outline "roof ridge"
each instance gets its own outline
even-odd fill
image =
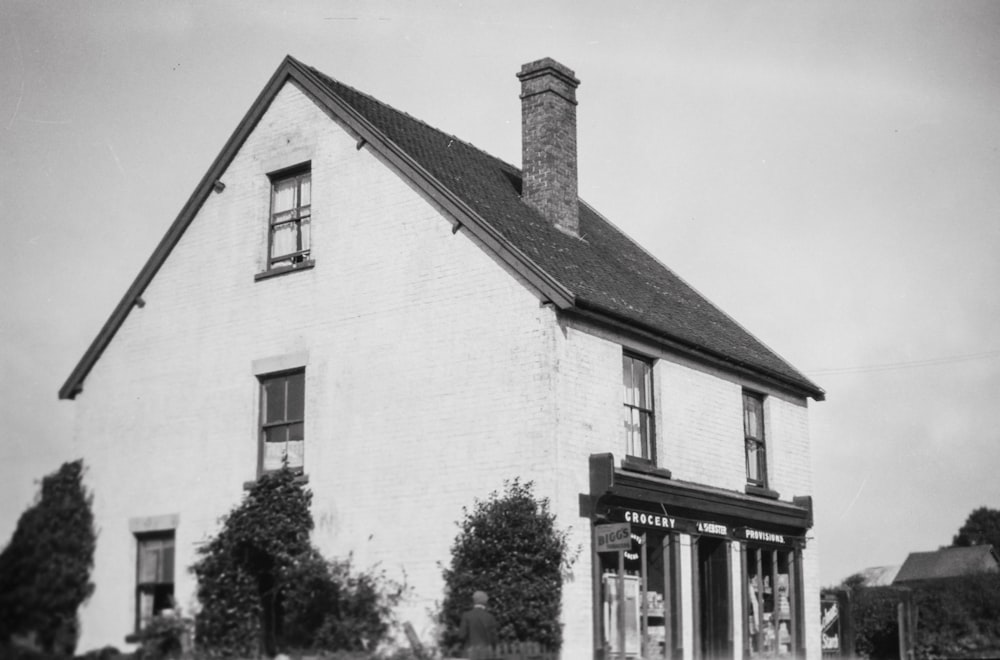
[[[331,83],[344,88],[387,110],[402,116],[428,129],[451,139],[511,169],[520,176],[523,172],[520,168],[494,155],[482,148],[449,132],[432,125],[424,120],[389,104],[368,93],[327,74],[310,65],[304,64],[302,65],[321,78],[324,82]]]

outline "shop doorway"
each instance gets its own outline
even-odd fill
[[[665,660],[682,657],[680,624],[680,573],[679,540],[675,534],[640,529],[633,530],[631,548],[621,553],[601,553],[600,558],[601,573],[600,590],[605,657],[614,660]]]
[[[698,599],[698,644],[702,660],[724,660],[732,658],[731,591],[731,583],[729,553],[729,543],[724,539],[701,537],[697,541]]]

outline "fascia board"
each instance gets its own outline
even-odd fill
[[[177,216],[115,308],[85,352],[59,391],[59,399],[73,399],[83,390],[83,382],[125,320],[138,299],[161,267],[211,192],[214,184],[226,169],[246,139],[253,130],[289,76],[293,59],[287,56],[277,69],[242,119]]]

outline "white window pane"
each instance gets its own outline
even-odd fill
[[[641,453],[641,457],[647,459],[651,459],[652,457],[649,446],[649,441],[651,435],[649,425],[649,416],[645,414],[640,414],[640,429],[639,433],[640,437]]]
[[[298,235],[296,223],[292,222],[274,227],[272,231],[272,240],[271,259],[289,254],[297,251],[297,237]]]
[[[285,455],[286,443],[273,443],[265,442],[263,445],[263,471],[271,471],[278,470],[282,467],[283,459]]]
[[[293,209],[297,206],[296,201],[297,181],[294,178],[274,183],[272,213],[277,213]]]
[[[626,418],[625,422],[626,434],[626,451],[627,455],[635,456],[639,455],[640,429],[638,414],[637,410],[630,408],[626,408]]]
[[[301,469],[304,465],[304,441],[287,442],[288,467],[292,469]]]
[[[638,406],[649,409],[651,407],[649,404],[650,398],[651,380],[650,371],[647,364],[636,361],[635,366],[639,389],[638,394]]]
[[[302,177],[300,191],[300,195],[299,206],[309,206],[311,203],[311,177],[307,175]]]
[[[300,224],[301,250],[306,251],[310,249],[311,245],[311,217],[304,217]]]
[[[143,592],[139,594],[139,601],[138,605],[139,609],[139,613],[140,627],[145,627],[149,622],[153,614],[154,595],[151,590],[150,592]]]
[[[747,476],[748,480],[757,481],[761,481],[760,460],[760,454],[756,444],[748,443],[747,446]]]
[[[158,544],[140,542],[139,555],[139,563],[138,578],[140,583],[149,583],[156,582],[160,573],[160,554]]]

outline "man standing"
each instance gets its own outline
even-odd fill
[[[486,658],[491,657],[492,650],[498,642],[497,634],[498,626],[496,619],[486,609],[488,595],[482,591],[476,591],[473,595],[473,607],[462,614],[459,635],[465,647],[467,658]]]

